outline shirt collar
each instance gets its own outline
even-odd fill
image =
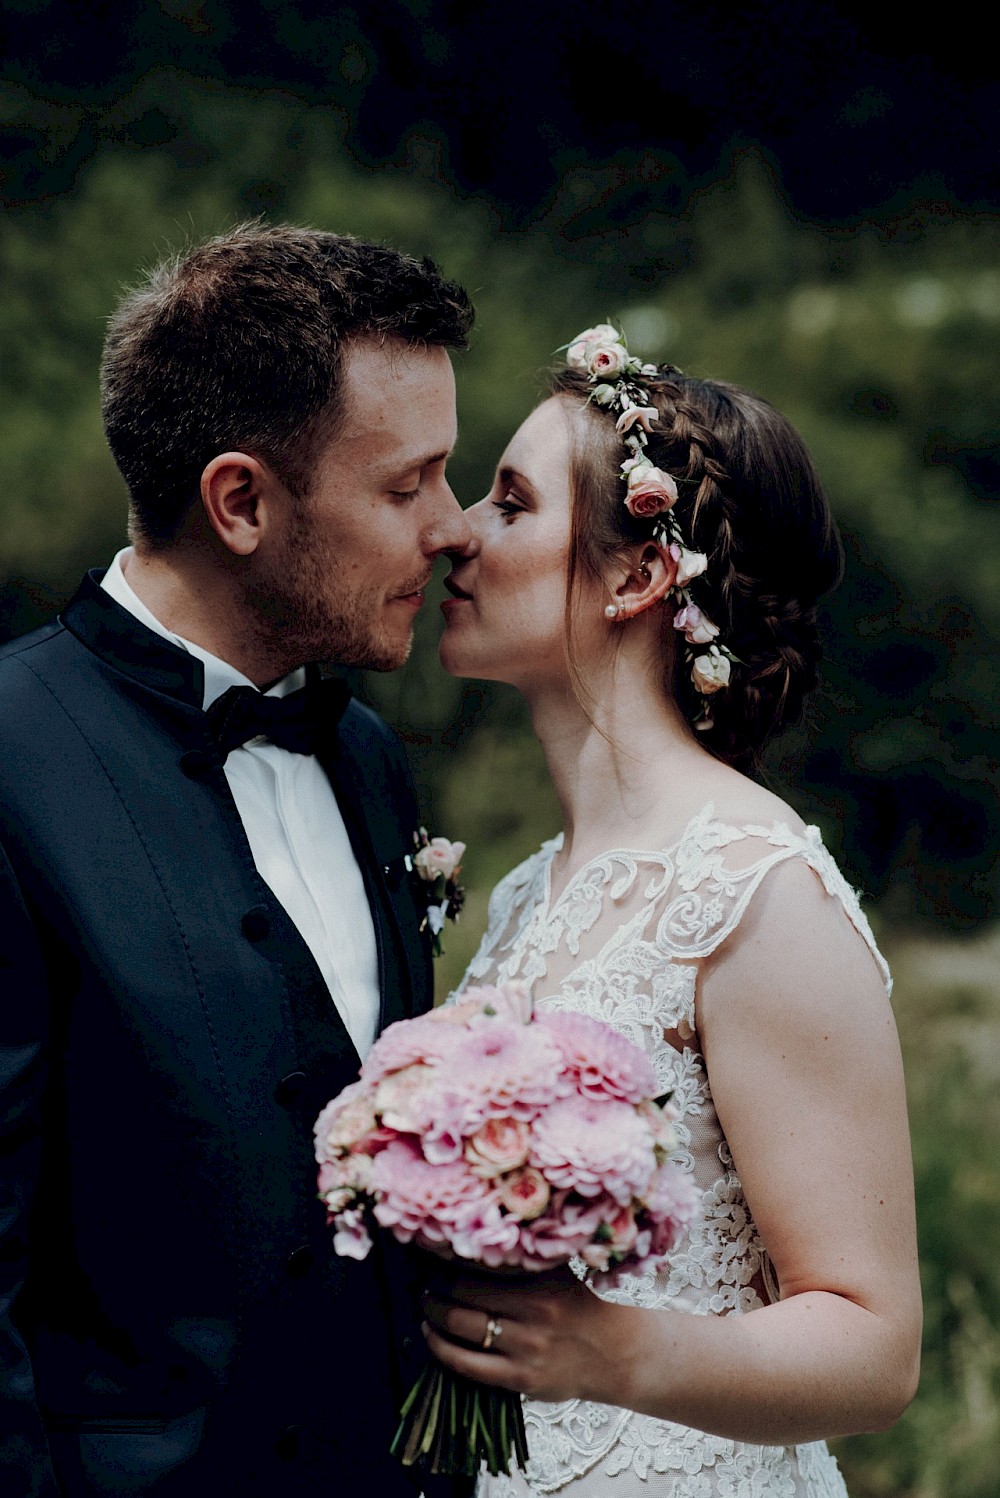
[[[122,560],[133,552],[130,546],[117,552],[100,585],[120,607],[124,608],[143,626],[182,649],[202,664],[204,675],[202,708],[206,709],[233,685],[256,687],[248,678],[227,662],[171,631],[166,628],[136,594],[126,579]],[[300,666],[270,687],[266,695],[279,697],[301,688],[306,682],[305,668]]]

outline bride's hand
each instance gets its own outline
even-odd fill
[[[544,1274],[464,1275],[453,1280],[447,1297],[432,1291],[425,1298],[424,1334],[433,1355],[449,1368],[478,1382],[508,1388],[545,1401],[584,1398],[621,1403],[628,1366],[634,1355],[634,1310],[601,1300],[567,1269]]]

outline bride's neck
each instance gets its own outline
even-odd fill
[[[675,824],[689,816],[701,781],[710,782],[723,767],[697,743],[678,709],[641,674],[621,669],[608,674],[583,701],[562,685],[529,696],[533,722],[564,817],[564,844],[559,863],[567,875],[596,855],[612,847],[649,848],[661,847]]]

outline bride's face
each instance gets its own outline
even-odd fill
[[[551,398],[535,409],[515,434],[501,458],[490,494],[464,513],[474,535],[474,546],[454,567],[445,584],[452,595],[442,606],[446,625],[440,648],[442,664],[451,674],[503,681],[522,687],[566,679],[565,606],[571,511],[569,470],[571,413],[564,402]]]

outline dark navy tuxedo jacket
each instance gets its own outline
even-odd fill
[[[403,1252],[388,1244],[361,1263],[335,1258],[316,1191],[310,1127],[321,1105],[356,1075],[359,1061],[308,948],[258,873],[201,708],[201,665],[143,627],[103,592],[92,573],[59,622],[0,650],[0,1491],[4,1498],[123,1495],[413,1498],[418,1485],[386,1452],[402,1395],[420,1361],[415,1272]],[[428,947],[402,857],[411,847],[418,814],[399,742],[372,712],[351,702],[322,761],[333,783],[367,886],[379,948],[383,1024],[427,1008],[433,992]]]

